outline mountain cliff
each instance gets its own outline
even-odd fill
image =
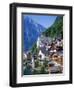
[[[37,39],[41,34],[43,32],[47,29],[46,28],[39,24],[35,22],[35,21],[28,17],[25,17],[23,21],[23,33],[24,41],[23,39],[24,43],[23,42],[24,46],[25,47],[23,47],[25,52],[31,49],[34,44],[37,40]]]

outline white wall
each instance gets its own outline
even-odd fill
[[[0,0],[0,90],[7,90],[5,89],[9,90],[14,89],[8,86],[9,80],[9,3],[16,1],[16,2],[20,2],[33,3],[39,3],[48,4],[52,4],[56,5],[54,4],[61,5],[72,5],[74,10],[74,0]],[[18,88],[15,89],[21,89],[22,90],[27,89],[27,90],[31,89],[29,90],[41,89],[46,90],[44,89],[50,90],[48,89],[53,90],[60,90],[58,89],[65,90],[63,89],[70,90],[68,89],[73,90],[74,88],[74,84],[72,85],[59,85],[45,86],[32,87]]]

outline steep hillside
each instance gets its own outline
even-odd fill
[[[63,16],[57,16],[56,20],[55,20],[54,24],[45,31],[43,33],[44,36],[48,36],[54,38],[60,37],[63,38]]]

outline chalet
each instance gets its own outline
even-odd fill
[[[38,56],[40,56],[39,59],[44,60],[45,59],[45,55],[40,49]]]
[[[48,64],[49,66],[49,73],[62,73],[62,72],[63,68],[62,70],[63,67],[59,64],[54,61],[51,60]]]

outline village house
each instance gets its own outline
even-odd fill
[[[23,53],[23,60],[27,59],[27,54],[25,53]]]

